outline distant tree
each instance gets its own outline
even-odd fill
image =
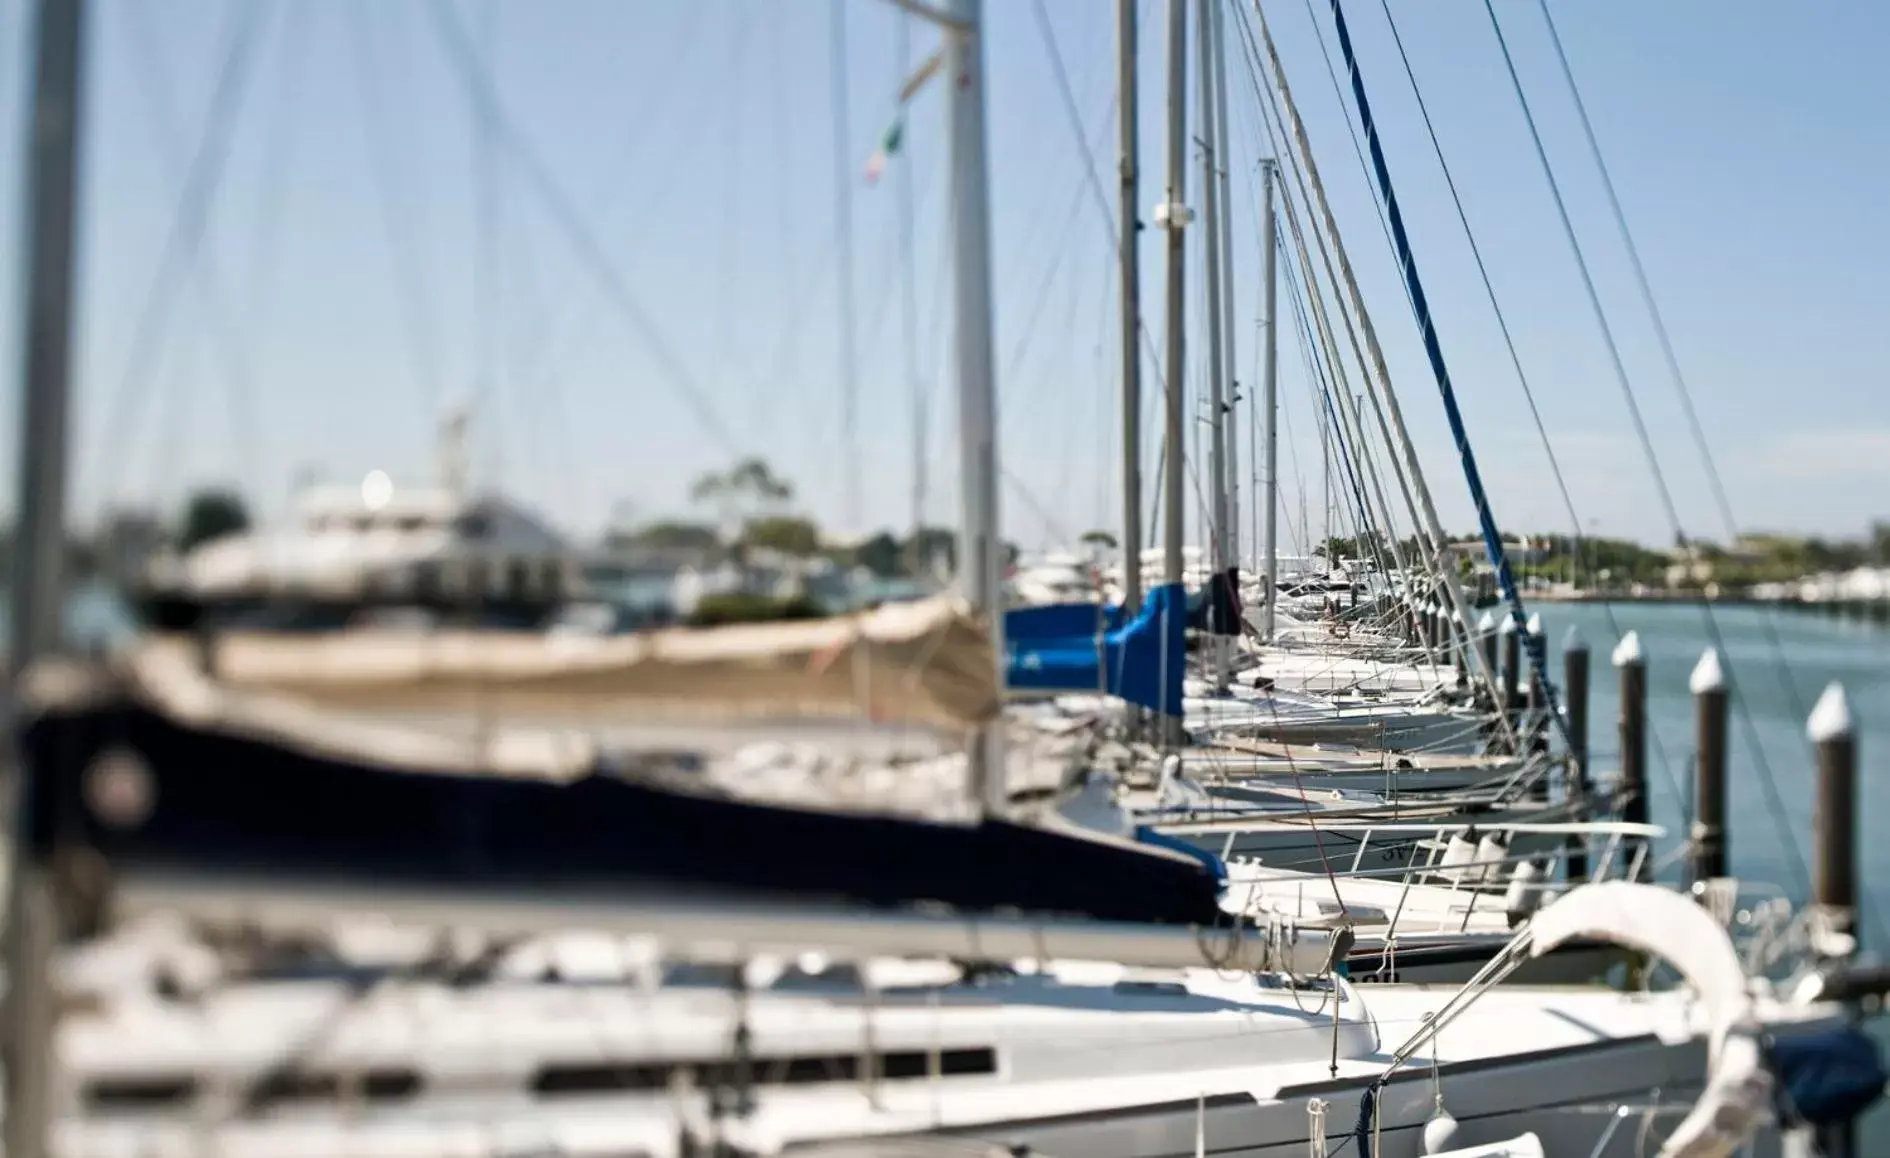
[[[1119,543],[1115,535],[1105,530],[1097,529],[1089,531],[1082,535],[1079,541],[1084,545],[1096,548],[1102,551],[1113,551],[1119,548]]]
[[[805,558],[818,554],[821,537],[818,527],[808,519],[784,515],[772,515],[749,519],[744,526],[740,541],[749,548],[767,548],[792,556]]]
[[[743,533],[746,523],[764,515],[780,515],[794,493],[792,485],[776,476],[766,461],[758,457],[749,457],[737,461],[727,471],[704,473],[692,485],[691,498],[696,502],[710,504],[715,508],[724,535],[739,557],[748,544]]]
[[[757,457],[750,457],[738,461],[724,472],[708,472],[699,477],[692,486],[691,499],[715,506],[725,524],[734,525],[743,512],[775,511],[793,498],[792,485],[776,476],[766,461]]]
[[[1869,552],[1873,562],[1883,565],[1890,565],[1890,521],[1876,521],[1871,524],[1869,535]]]
[[[720,541],[717,530],[711,525],[674,521],[658,521],[627,532],[613,532],[607,539],[607,544],[614,547],[641,548],[663,550],[708,550],[717,547]]]
[[[177,539],[179,549],[187,552],[198,546],[230,535],[242,533],[250,528],[251,521],[245,502],[235,492],[222,488],[209,488],[192,493],[186,505]]]
[[[851,562],[868,569],[876,576],[887,578],[900,574],[906,561],[901,543],[890,532],[880,531],[859,544],[851,553]]]
[[[1824,544],[1824,549],[1822,566],[1832,570],[1849,570],[1861,566],[1867,561],[1868,551],[1864,544],[1848,541]]]
[[[780,598],[735,592],[705,596],[698,603],[687,619],[688,626],[707,627],[738,623],[821,618],[823,613],[819,606],[805,595]]]

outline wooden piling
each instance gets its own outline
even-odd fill
[[[1834,681],[1826,688],[1807,720],[1807,735],[1816,748],[1819,772],[1814,814],[1814,900],[1818,917],[1813,926],[1813,951],[1828,958],[1848,958],[1855,950],[1855,925],[1858,895],[1856,846],[1857,752],[1854,723],[1842,684]],[[1817,1139],[1819,1151],[1834,1158],[1849,1158],[1857,1152],[1854,1121],[1819,1129]]]
[[[1628,823],[1645,824],[1648,819],[1648,799],[1646,769],[1646,661],[1637,632],[1629,631],[1623,636],[1612,655],[1612,661],[1618,672],[1619,686],[1619,734],[1620,790],[1623,799],[1621,818]],[[1637,840],[1623,841],[1624,867],[1630,868],[1646,857],[1635,855],[1643,849],[1644,842]]]
[[[1589,692],[1590,653],[1587,643],[1572,623],[1563,638],[1565,714],[1568,749],[1564,772],[1564,796],[1578,809],[1584,804],[1589,794],[1588,760]],[[1574,882],[1585,880],[1589,874],[1586,842],[1580,836],[1570,836],[1566,868],[1568,880]]]
[[[1728,875],[1727,832],[1726,820],[1728,747],[1727,742],[1728,702],[1727,683],[1717,648],[1707,647],[1690,677],[1689,687],[1696,701],[1696,749],[1695,818],[1692,828],[1691,855],[1692,878],[1695,883]]]
[[[1518,675],[1526,687],[1519,704],[1519,718],[1527,726],[1517,734],[1519,742],[1526,753],[1546,755],[1549,749],[1550,722],[1548,718],[1546,696],[1540,674],[1535,668],[1533,658],[1540,648],[1544,630],[1540,613],[1532,613],[1526,622],[1525,633],[1532,642],[1525,655],[1519,657],[1519,672],[1526,666],[1526,676]],[[1551,794],[1546,766],[1544,772],[1531,784],[1531,798],[1546,804]]]
[[[1482,651],[1486,669],[1494,676],[1498,671],[1498,660],[1496,634],[1496,624],[1492,615],[1486,610],[1479,617],[1475,627],[1476,644]]]
[[[1470,681],[1471,665],[1467,650],[1471,645],[1462,614],[1453,610],[1449,613],[1452,626],[1450,652],[1457,679],[1457,685],[1460,690],[1468,686]]]
[[[1539,675],[1529,657],[1534,654],[1533,649],[1527,649],[1519,659],[1519,682],[1523,687],[1523,703],[1531,713],[1537,733],[1545,732],[1548,722],[1541,714],[1546,707],[1545,698]],[[1527,640],[1534,640],[1534,646],[1540,646],[1544,631],[1540,613],[1532,613],[1526,622],[1525,633]]]
[[[1519,720],[1520,638],[1513,615],[1506,610],[1500,621],[1498,631],[1501,643],[1503,660],[1500,681],[1501,711],[1509,722],[1514,736]]]
[[[1851,935],[1856,905],[1856,739],[1848,701],[1841,683],[1829,684],[1808,718],[1807,733],[1816,748],[1819,774],[1814,814],[1815,902],[1829,911],[1833,931]]]

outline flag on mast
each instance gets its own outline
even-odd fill
[[[880,144],[869,157],[865,166],[864,175],[867,185],[875,185],[884,172],[890,158],[898,154],[903,140],[903,110],[900,116],[895,119],[882,136]]]

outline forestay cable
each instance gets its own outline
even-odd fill
[[[1739,538],[1740,532],[1721,475],[1707,440],[1672,341],[1636,244],[1552,15],[1543,0],[1538,1],[1558,64],[1568,88],[1640,293],[1651,322],[1691,436],[1699,455],[1718,511],[1730,540]],[[1775,612],[1769,608],[1762,619],[1782,682],[1795,715],[1802,720],[1809,714],[1796,683],[1777,626]],[[1749,708],[1740,696],[1740,711],[1754,751],[1769,783],[1773,775],[1757,739]],[[1885,927],[1878,911],[1879,927]]]
[[[1331,0],[1339,46],[1347,67],[1361,123],[1426,352],[1461,459],[1484,541],[1502,594],[1531,665],[1548,714],[1567,740],[1567,724],[1560,711],[1547,663],[1544,638],[1526,630],[1527,617],[1469,441],[1391,179],[1344,15],[1341,0]]]
[[[1476,237],[1401,36],[1387,0],[1379,1],[1419,112],[1422,119],[1511,364],[1520,385],[1548,463],[1550,473],[1572,527],[1571,542],[1579,559],[1584,543],[1580,517],[1547,430],[1529,376],[1525,370],[1506,313],[1498,297],[1480,245]],[[1687,794],[1658,734],[1650,730],[1648,737],[1667,786],[1684,810]],[[1604,601],[1599,604],[1613,636],[1618,641],[1624,633],[1610,603]]]

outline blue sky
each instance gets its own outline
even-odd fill
[[[957,494],[945,344],[943,109],[935,92],[914,103],[903,155],[876,188],[860,172],[894,111],[901,16],[884,0],[846,0],[847,178],[852,195],[859,436],[851,451],[841,434],[830,7],[825,0],[464,1],[450,8],[474,44],[487,46],[507,116],[537,162],[497,148],[480,164],[467,91],[425,0],[95,0],[84,178],[75,518],[117,501],[167,504],[203,481],[236,480],[273,513],[310,466],[332,480],[428,472],[432,420],[449,398],[477,400],[478,475],[587,530],[624,504],[642,518],[688,513],[689,480],[740,453],[762,453],[798,485],[804,506],[833,526],[903,525],[911,511],[914,368],[928,406],[930,519],[951,522]],[[1723,0],[1550,0],[1743,526],[1853,533],[1890,510],[1889,236],[1880,219],[1890,81],[1874,59],[1890,28],[1884,5]],[[1051,545],[1117,520],[1115,258],[1030,0],[988,0],[993,231],[1007,531],[1026,545]],[[1391,1],[1585,524],[1657,542],[1670,537],[1483,12],[1477,0]],[[1564,529],[1568,525],[1376,1],[1352,0],[1347,9],[1475,448],[1505,526]],[[1305,0],[1268,0],[1268,10],[1446,522],[1470,525],[1461,472]],[[1689,531],[1723,535],[1532,0],[1497,3]],[[1044,0],[1106,198],[1114,198],[1113,11],[1105,0]],[[1232,65],[1240,376],[1253,379],[1257,311],[1256,108],[1239,58]],[[215,87],[247,19],[226,149],[197,260],[159,277],[186,175],[201,165]],[[1287,506],[1319,505],[1319,446],[1298,348],[1282,345]],[[1163,5],[1143,0],[1143,205],[1160,198]],[[0,0],[5,157],[20,157],[24,0]],[[1161,239],[1148,230],[1142,252],[1149,327],[1160,342]],[[896,243],[900,177],[912,180],[916,261],[904,269]],[[904,341],[899,303],[909,283],[917,303],[916,341]],[[0,212],[18,219],[18,167],[9,166]],[[2,364],[18,366],[16,322],[0,330]],[[913,61],[936,40],[913,26]]]

